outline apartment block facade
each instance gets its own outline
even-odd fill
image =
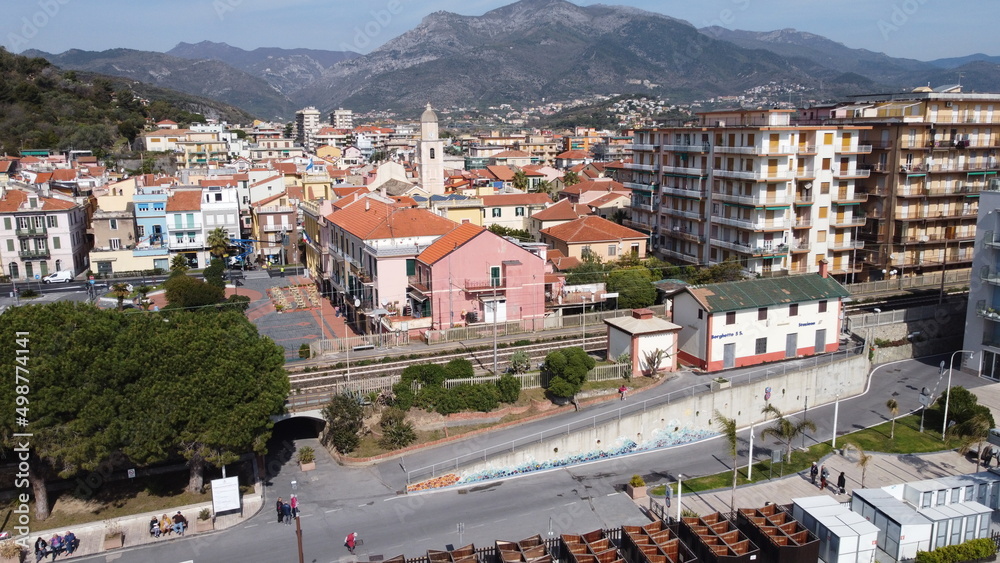
[[[77,203],[22,190],[0,188],[0,258],[3,264],[3,274],[16,281],[38,279],[56,271],[70,270],[77,274],[89,267],[87,251],[87,221],[85,208]]]
[[[828,260],[830,273],[842,280],[860,272],[863,246],[858,235],[866,220],[861,205],[867,197],[858,182],[870,176],[871,171],[859,165],[859,157],[873,151],[860,140],[867,127],[849,124],[806,126],[792,124],[792,110],[735,110],[701,113],[695,126],[643,129],[635,131],[632,162],[624,165],[631,173],[631,218],[626,224],[649,234],[652,252],[675,263],[710,264],[736,258],[749,273],[762,274],[819,272],[821,261]]]

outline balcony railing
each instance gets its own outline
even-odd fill
[[[849,170],[834,170],[833,175],[835,179],[864,178],[869,178],[872,170],[866,169],[862,169]]]
[[[865,215],[861,214],[855,214],[854,216],[841,218],[833,217],[830,221],[830,226],[837,228],[853,227],[858,226],[864,226],[867,219]]]
[[[655,166],[650,164],[628,163],[624,163],[624,167],[627,169],[652,172],[655,171]]]
[[[770,155],[790,155],[799,153],[799,147],[796,145],[783,145],[773,146],[768,145],[764,146],[716,146],[715,153],[736,154],[761,155],[761,156]]]
[[[811,244],[807,241],[800,242],[796,241],[790,245],[790,249],[792,253],[801,252],[807,252],[811,249]]]
[[[666,195],[675,195],[696,198],[703,198],[707,195],[705,191],[701,190],[683,188],[671,186],[663,186],[660,191]]]
[[[770,205],[790,205],[794,197],[787,193],[771,194],[760,193],[753,196],[744,196],[722,193],[714,193],[713,195],[724,201],[729,201],[762,207]]]
[[[794,229],[807,228],[812,228],[813,224],[811,219],[797,219],[792,223],[791,227]]]
[[[470,292],[483,291],[504,290],[506,287],[505,279],[501,278],[491,278],[487,279],[466,279],[464,286],[465,290]]]
[[[624,146],[626,150],[641,151],[655,151],[659,149],[659,145],[631,143],[633,144],[627,144]]]
[[[21,237],[26,237],[43,236],[47,235],[47,228],[44,226],[36,226],[34,227],[20,228],[20,227],[16,229],[16,236]]]
[[[995,322],[1000,322],[1000,311],[996,308],[987,306],[985,300],[979,300],[976,305],[976,315],[981,318]]]
[[[714,222],[739,228],[758,231],[779,230],[786,228],[791,224],[783,220],[756,220],[716,216],[712,215],[712,221]]]
[[[737,242],[731,242],[720,240],[712,240],[711,244],[715,246],[728,249],[737,252],[754,256],[769,256],[786,254],[789,250],[788,246],[783,244],[765,247],[752,247],[746,244]]]
[[[659,248],[655,250],[668,258],[675,258],[687,262],[694,263],[698,263],[699,259],[696,255],[665,248]]]
[[[985,231],[983,238],[983,244],[988,248],[996,250],[1000,250],[1000,237],[992,230],[988,230],[990,231]]]
[[[873,145],[859,145],[854,146],[850,146],[844,147],[842,146],[835,150],[836,153],[843,154],[867,154],[871,153],[873,149]]]
[[[702,221],[706,219],[701,213],[667,207],[662,207],[661,212],[671,215],[674,215],[691,219]]]
[[[652,192],[657,190],[659,184],[653,183],[627,182],[623,182],[623,186],[626,188],[636,190],[647,191]]]
[[[698,243],[703,243],[705,240],[704,236],[695,232],[678,227],[675,228],[666,230],[663,234],[676,238]]]
[[[45,249],[18,250],[18,256],[22,258],[47,258],[51,255],[50,250],[46,248]]]
[[[799,204],[810,204],[814,202],[814,197],[810,194],[802,194],[796,193],[794,197],[794,203]]]
[[[706,144],[689,145],[679,144],[667,144],[663,145],[663,150],[678,152],[693,152],[704,153],[710,151],[710,145]]]
[[[846,241],[837,242],[835,241],[828,244],[830,251],[836,251],[859,250],[864,249],[865,244],[864,241],[856,241]]]
[[[201,249],[205,247],[204,243],[198,240],[191,242],[186,239],[179,241],[175,239],[172,239],[169,244],[171,249]]]
[[[839,193],[833,197],[831,201],[835,204],[862,203],[868,201],[868,194],[864,193],[856,193],[852,194],[848,193]]]
[[[288,232],[293,231],[294,227],[290,225],[286,225],[280,224],[276,225],[270,224],[265,224],[260,226],[263,231],[268,232]]]
[[[790,180],[795,177],[795,172],[786,170],[776,171],[739,171],[718,169],[714,171],[714,176],[756,181],[775,181]]]
[[[980,271],[980,280],[985,283],[993,285],[1000,285],[1000,272],[994,269],[989,268],[988,266],[984,266]]]
[[[707,176],[708,172],[704,169],[691,167],[669,166],[663,166],[661,170],[663,173],[680,174],[696,176]]]

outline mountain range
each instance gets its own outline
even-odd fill
[[[181,43],[166,53],[116,49],[99,53],[74,50],[57,55],[35,51],[24,54],[44,57],[60,67],[128,77],[233,104],[266,119],[289,119],[298,108],[312,105],[324,112],[342,106],[359,112],[374,109],[414,110],[430,102],[437,107],[480,107],[504,103],[523,104],[582,98],[595,94],[651,94],[680,103],[713,96],[734,95],[768,83],[804,87],[813,99],[829,99],[851,94],[908,89],[918,86],[962,83],[968,91],[1000,91],[1000,58],[981,55],[931,61],[917,61],[849,47],[818,35],[787,29],[765,32],[730,30],[719,27],[697,28],[682,20],[630,7],[601,5],[579,6],[564,0],[522,0],[475,17],[440,11],[427,15],[419,25],[365,55],[346,51],[262,48],[249,51],[217,42]]]

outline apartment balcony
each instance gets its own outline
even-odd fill
[[[682,217],[699,221],[704,221],[706,218],[700,212],[696,212],[672,208],[664,206],[660,211],[669,215]]]
[[[790,247],[791,253],[802,253],[810,251],[812,245],[807,241],[793,241]]]
[[[665,151],[682,152],[705,153],[709,152],[711,148],[708,144],[687,145],[681,144],[666,144],[662,146]]]
[[[623,222],[623,226],[636,230],[641,232],[648,233],[653,229],[653,225],[632,220],[633,219],[625,219]]]
[[[708,171],[700,168],[673,166],[661,166],[661,172],[665,174],[676,174],[702,177],[707,176]]]
[[[929,212],[918,212],[905,215],[897,213],[895,217],[896,221],[931,221],[946,220],[963,219],[976,220],[977,211],[974,209],[967,212],[959,210],[953,210],[946,212],[931,211]]]
[[[761,182],[772,181],[785,181],[795,179],[795,172],[786,170],[776,171],[769,171],[765,170],[757,171],[740,171],[716,169],[713,174],[718,177],[757,181]]]
[[[833,175],[834,179],[861,179],[870,177],[871,170],[858,168],[853,170],[834,170]]]
[[[980,280],[985,283],[996,286],[1000,286],[1000,272],[994,269],[989,268],[988,266],[984,266],[981,270],[979,274]]]
[[[624,163],[624,168],[632,170],[644,171],[651,172],[655,172],[655,165],[650,164],[628,163]]]
[[[260,225],[259,226],[260,229],[265,232],[289,232],[294,231],[295,227],[291,225],[281,224],[276,225],[268,224]]]
[[[864,226],[866,220],[866,216],[862,214],[856,214],[850,217],[834,217],[830,219],[830,225],[835,228],[842,228]]]
[[[195,249],[200,250],[205,248],[205,244],[201,241],[195,240],[197,241],[192,242],[185,239],[181,241],[174,239],[169,242],[169,247],[174,250],[188,250]]]
[[[642,144],[635,143],[624,145],[625,150],[640,151],[655,151],[659,150],[659,145],[647,144]]]
[[[765,146],[715,146],[715,153],[732,154],[739,154],[765,156],[790,155],[798,154],[800,148],[795,145],[782,145],[772,146],[769,145]]]
[[[853,194],[845,192],[840,192],[832,197],[832,201],[834,204],[841,205],[858,204],[866,202],[868,199],[868,194],[864,193],[855,193]]]
[[[794,203],[797,205],[809,205],[814,203],[814,197],[810,194],[796,193],[794,197]]]
[[[51,254],[49,249],[45,248],[46,249],[42,249],[18,250],[18,256],[23,259],[40,259],[49,258]]]
[[[791,223],[791,229],[807,229],[812,227],[813,223],[811,219],[797,219]]]
[[[815,180],[816,176],[815,169],[811,167],[804,167],[802,168],[797,168],[794,172],[795,176],[794,180]]]
[[[745,204],[758,207],[786,205],[790,205],[793,201],[793,196],[787,193],[773,194],[766,194],[762,193],[752,196],[744,196],[722,193],[713,193],[713,197],[718,198],[719,200]]]
[[[630,206],[633,209],[644,210],[642,211],[652,212],[654,211],[654,207],[652,203],[642,203],[632,202]]]
[[[691,263],[696,264],[700,261],[697,255],[677,251],[665,248],[657,248],[656,251],[669,258],[672,258]]]
[[[134,257],[164,256],[169,255],[169,247],[166,245],[161,245],[159,246],[143,246],[135,248],[132,252]]]
[[[835,150],[835,154],[870,154],[873,149],[873,145],[862,145],[860,144],[855,146],[841,147]]]
[[[486,279],[465,279],[464,289],[469,292],[482,292],[503,291],[507,288],[505,282],[508,280],[501,278],[490,278]]]
[[[697,233],[698,232],[690,231],[679,227],[675,227],[672,229],[668,229],[663,232],[664,235],[679,239],[697,243],[705,243],[705,236]]]
[[[196,231],[202,229],[202,225],[199,221],[198,223],[191,222],[183,225],[179,224],[168,225],[168,231],[177,233],[176,232]]]
[[[701,199],[707,196],[707,193],[703,190],[690,189],[668,186],[663,186],[661,189],[661,193],[665,195],[673,195],[691,198]]]
[[[47,236],[47,228],[44,226],[34,226],[36,227],[21,228],[17,228],[15,232],[16,236],[21,237],[40,237]]]
[[[786,254],[789,250],[788,246],[783,244],[770,246],[758,247],[752,247],[749,245],[737,242],[731,242],[720,240],[712,240],[711,244],[718,247],[728,249],[739,253],[757,257],[773,256]]]
[[[408,293],[412,296],[416,297],[419,300],[424,300],[431,297],[431,290],[429,286],[424,283],[420,282],[416,276],[408,276]]]
[[[656,192],[659,186],[657,183],[624,182],[623,181],[623,186],[628,189],[635,190],[645,191],[650,192]]]
[[[853,240],[855,241],[828,242],[828,249],[835,252],[859,250],[864,249],[865,245],[864,241]]]
[[[985,231],[983,238],[983,245],[988,248],[995,250],[1000,250],[1000,236],[992,230],[988,230],[990,231]]]
[[[983,319],[995,322],[1000,322],[1000,311],[996,308],[986,306],[985,300],[979,300],[976,305],[976,315]]]
[[[779,231],[784,230],[790,226],[789,222],[782,220],[760,220],[733,218],[717,216],[713,215],[711,219],[714,222],[743,229],[757,231]]]

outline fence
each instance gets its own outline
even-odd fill
[[[744,373],[736,374],[729,378],[722,376],[640,402],[629,402],[615,411],[610,411],[558,427],[512,440],[507,443],[487,448],[407,472],[407,484],[435,476],[440,472],[457,470],[459,466],[476,462],[486,462],[490,457],[513,452],[518,447],[541,442],[546,438],[561,434],[568,434],[586,428],[595,428],[600,424],[617,420],[630,415],[645,411],[649,408],[688,398],[710,391],[716,385],[741,385],[748,384],[756,379],[766,379],[772,376],[812,368],[830,363],[852,360],[862,354],[865,347],[862,345],[838,352],[789,361]]]
[[[929,305],[915,308],[894,310],[875,313],[867,313],[851,315],[846,318],[846,331],[856,333],[863,329],[886,325],[916,321],[935,317],[940,308],[936,305]]]
[[[310,343],[310,357],[316,357],[328,353],[338,353],[350,350],[355,351],[362,349],[403,347],[410,343],[409,331],[401,331],[342,338],[337,337],[332,339],[318,340]]]
[[[940,271],[916,276],[906,277],[890,280],[845,284],[844,287],[854,296],[891,292],[909,289],[929,288],[940,287],[942,280]],[[944,281],[946,287],[950,287],[969,284],[971,269],[946,271]]]

